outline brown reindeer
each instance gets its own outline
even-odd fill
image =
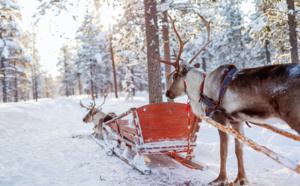
[[[300,134],[300,116],[299,111],[300,107],[299,103],[300,99],[300,65],[296,64],[285,64],[246,69],[237,70],[234,65],[223,65],[208,73],[203,72],[189,65],[197,57],[207,44],[211,42],[210,37],[210,21],[208,22],[201,16],[199,15],[206,26],[208,33],[207,43],[188,63],[184,62],[179,63],[182,50],[185,43],[181,39],[176,30],[173,19],[169,17],[172,23],[173,28],[179,40],[180,44],[179,53],[175,62],[165,61],[157,58],[157,61],[174,66],[175,70],[169,76],[173,75],[173,81],[166,93],[167,98],[173,99],[182,95],[187,94],[193,111],[199,117],[205,115],[224,125],[230,125],[239,133],[244,134],[244,130],[243,126],[244,122],[255,122],[272,118],[276,118],[286,123]],[[219,131],[220,139],[220,155],[221,163],[219,176],[209,184],[216,185],[223,185],[227,184],[226,164],[229,138],[227,133]],[[243,156],[243,144],[235,138],[235,151],[238,163],[238,173],[236,179],[230,184],[235,185],[243,185],[249,183],[244,169]]]
[[[104,98],[103,102],[100,106],[96,107],[95,98],[96,97],[92,96],[93,102],[91,102],[89,106],[84,106],[80,100],[80,103],[81,107],[85,108],[90,111],[84,116],[83,121],[83,122],[88,123],[94,123],[94,129],[96,133],[98,138],[103,139],[102,127],[103,123],[117,116],[116,115],[116,114],[112,112],[107,114],[103,112],[102,113],[102,108],[99,108],[103,105],[104,105],[106,98],[108,94],[103,94]]]

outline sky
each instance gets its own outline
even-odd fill
[[[85,9],[80,9],[76,7],[70,7],[67,11],[63,11],[57,16],[53,11],[48,11],[40,20],[37,25],[38,34],[37,35],[37,49],[39,50],[39,54],[41,58],[40,63],[42,66],[42,70],[46,71],[54,77],[60,74],[56,65],[58,63],[59,51],[63,44],[73,42],[75,43],[75,36],[78,26],[80,26],[82,18],[85,12]],[[36,20],[32,16],[37,12],[37,8],[39,4],[38,0],[20,0],[18,3],[21,8],[21,11],[23,19],[21,25],[22,28],[28,30],[32,30],[32,23]],[[102,23],[107,30],[108,25],[114,22],[112,15],[120,12],[116,11],[112,11],[105,5],[100,11],[106,17],[102,19]],[[73,19],[73,14],[78,16],[76,20]],[[109,12],[115,12],[112,14]]]
[[[75,42],[75,36],[77,28],[81,23],[82,18],[85,12],[85,8],[87,5],[83,4],[79,6],[84,8],[72,7],[68,8],[68,12],[63,10],[57,17],[53,11],[48,11],[40,20],[37,27],[38,34],[37,35],[37,48],[39,52],[40,58],[40,63],[42,67],[42,70],[46,71],[54,77],[58,76],[60,74],[56,65],[58,62],[59,50],[65,42],[66,43]],[[23,19],[21,23],[22,28],[30,31],[33,29],[32,24],[35,20],[32,16],[37,12],[37,8],[40,4],[38,0],[20,0],[18,3],[21,8],[21,11]],[[102,16],[101,20],[106,29],[108,29],[109,25],[115,21],[111,18],[114,17],[118,14],[122,13],[122,9],[113,10],[109,8],[105,5],[100,10]],[[247,3],[243,3],[242,6],[244,13],[253,10],[253,6],[248,3],[253,1],[252,0]],[[78,16],[76,20],[73,19],[73,14]],[[80,1],[80,3],[85,3],[88,1]],[[64,39],[68,37],[70,39]]]

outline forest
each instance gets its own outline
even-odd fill
[[[7,0],[0,0],[0,12],[1,16],[0,25],[0,79],[1,85],[0,102],[17,102],[62,96],[83,95],[83,94],[100,96],[101,94],[109,92],[117,98],[120,94],[126,95],[127,99],[133,98],[137,91],[149,91],[149,103],[161,102],[165,91],[170,82],[167,76],[172,70],[170,66],[161,64],[155,61],[155,56],[167,60],[172,59],[179,49],[178,40],[168,19],[167,14],[176,19],[175,25],[183,40],[189,40],[185,46],[181,56],[181,60],[190,60],[206,42],[207,36],[207,30],[196,13],[200,14],[208,20],[212,19],[210,31],[212,41],[194,61],[201,64],[200,68],[204,71],[210,71],[223,64],[234,64],[238,69],[285,63],[298,63],[300,47],[300,27],[300,2],[292,0],[199,0],[97,0],[74,1],[70,0],[33,0],[29,1]],[[56,61],[47,61],[46,63],[55,63],[59,73],[51,74],[45,63],[40,46],[50,47],[50,44],[41,40],[42,28],[50,31],[54,35],[59,35],[60,41],[55,47],[57,54]],[[63,29],[55,27],[57,20],[61,20],[68,16],[72,17],[67,22],[76,25],[73,34],[66,34]],[[24,17],[25,7],[30,10],[30,16]],[[52,20],[51,24],[45,27],[44,20]],[[29,23],[25,28],[24,22]]]

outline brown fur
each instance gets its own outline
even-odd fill
[[[213,112],[212,119],[224,125],[230,125],[236,130],[242,134],[244,133],[243,124],[246,121],[261,120],[271,118],[277,118],[287,123],[291,128],[295,130],[300,134],[300,114],[298,114],[300,110],[300,65],[296,64],[281,64],[283,65],[266,66],[262,67],[238,70],[233,76],[229,82],[228,87],[222,99],[221,106],[225,111],[233,120],[226,119],[223,114],[219,112]],[[212,109],[207,109],[206,105],[199,103],[200,95],[199,95],[204,73],[193,69],[186,73],[187,65],[183,62],[176,73],[182,76],[176,76],[166,94],[169,98],[173,99],[184,94],[184,80],[188,86],[186,92],[191,101],[192,108],[197,116],[205,115],[204,111],[206,110],[208,114],[212,113]],[[212,100],[218,101],[219,92],[226,75],[235,65],[222,65],[213,71],[206,74],[206,76],[203,93]],[[219,131],[220,139],[220,155],[221,161],[219,177],[210,184],[222,185],[227,183],[226,167],[226,163],[228,148],[228,134]],[[241,185],[248,183],[244,168],[243,157],[243,144],[235,139],[235,151],[238,161],[238,173],[237,177],[233,182],[234,184]]]

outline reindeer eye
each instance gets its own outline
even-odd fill
[[[172,78],[173,78],[174,81],[178,76],[178,73],[174,73]]]

